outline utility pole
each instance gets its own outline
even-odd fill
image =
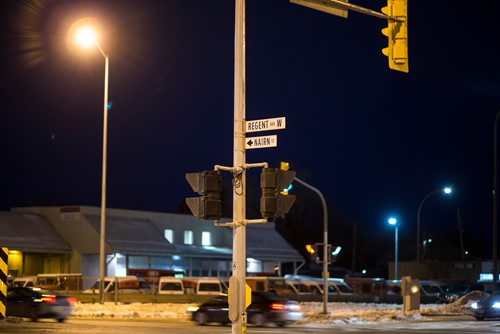
[[[497,177],[498,174],[497,169],[497,135],[498,121],[500,117],[500,109],[496,115],[494,123],[494,127],[493,164],[493,196],[492,233],[492,241],[493,245],[492,250],[492,260],[493,288],[493,292],[497,291],[496,286],[498,272],[497,261],[497,235],[498,231],[497,224]]]
[[[354,271],[355,269],[356,251],[356,239],[357,225],[357,221],[354,221],[353,224],[353,236],[352,240],[353,240],[352,250],[352,254],[351,271],[355,272]]]
[[[460,247],[461,257],[462,263],[463,261],[464,270],[466,269],[465,266],[466,259],[465,258],[465,253],[463,237],[463,231],[461,217],[460,210],[461,209],[457,208],[457,219],[459,235]]]
[[[246,215],[245,209],[246,193],[246,173],[244,168],[245,162],[245,148],[244,144],[245,138],[245,57],[245,0],[235,0],[235,42],[234,65],[234,120],[233,167],[242,170],[235,178],[240,178],[235,180],[233,188],[233,222],[237,224],[233,229],[233,250],[232,273],[233,278],[231,283],[236,283],[236,288],[232,289],[237,295],[234,316],[237,319],[232,319],[232,334],[239,334],[246,333],[247,320],[246,313],[245,296],[246,282],[245,278],[246,274],[246,226],[244,222]]]

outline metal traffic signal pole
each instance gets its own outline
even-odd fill
[[[328,314],[328,281],[329,275],[328,266],[329,262],[328,246],[328,212],[326,202],[324,197],[320,190],[300,179],[295,176],[295,181],[315,192],[320,198],[322,204],[323,210],[323,314]]]
[[[236,312],[234,312],[237,318],[232,321],[232,333],[237,334],[246,333],[246,325],[247,325],[245,300],[246,252],[246,226],[244,222],[246,215],[245,208],[246,192],[245,153],[244,141],[245,141],[244,125],[245,119],[245,0],[235,0],[235,43],[234,66],[234,143],[233,168],[241,168],[241,173],[235,177],[233,185],[233,222],[237,225],[233,227],[233,253],[232,274],[235,279],[231,281],[236,283],[236,289],[231,289],[237,293],[236,305],[230,305],[230,307],[236,306]]]

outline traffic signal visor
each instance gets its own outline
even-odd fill
[[[187,173],[186,178],[193,190],[203,196],[186,198],[186,203],[193,214],[195,216],[201,219],[210,220],[220,220],[222,213],[222,205],[221,201],[222,181],[220,174],[216,171],[206,171],[198,173]]]

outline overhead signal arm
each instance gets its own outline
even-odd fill
[[[378,12],[373,10],[350,3],[346,0],[290,0],[290,2],[331,14],[347,18],[349,10],[355,11],[364,14],[383,19],[388,21],[388,27],[383,29],[382,33],[388,37],[388,46],[382,50],[382,53],[388,57],[389,64],[389,68],[395,70],[407,73],[409,72],[408,61],[407,7],[407,0],[387,0],[387,7],[382,8],[382,12]]]

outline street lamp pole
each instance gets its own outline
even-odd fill
[[[328,278],[329,274],[328,269],[328,260],[329,256],[328,251],[328,214],[326,202],[322,193],[316,188],[296,177],[295,176],[295,180],[299,183],[315,192],[320,198],[323,208],[323,270],[323,314],[328,314]]]
[[[107,155],[107,138],[108,116],[108,93],[109,71],[109,56],[104,51],[98,42],[96,37],[96,33],[93,28],[82,24],[75,32],[75,40],[82,46],[87,48],[92,47],[96,47],[104,58],[105,62],[104,85],[103,118],[103,125],[102,166],[101,202],[100,219],[100,236],[99,259],[99,303],[104,304],[104,280],[106,273],[105,248],[106,215],[106,189]]]
[[[99,276],[99,300],[100,304],[104,304],[104,280],[106,273],[105,246],[106,210],[106,185],[107,163],[107,138],[108,116],[108,91],[109,69],[109,57],[102,49],[98,43],[96,42],[97,47],[103,56],[105,60],[104,94],[103,115],[103,125],[102,172],[101,199],[100,222],[100,254],[99,259],[100,265]]]
[[[420,263],[420,221],[421,211],[424,204],[426,200],[434,194],[440,191],[440,189],[436,189],[428,193],[421,201],[418,207],[417,214],[417,230],[416,247],[417,267],[417,272],[419,271]]]
[[[388,219],[388,223],[391,225],[394,225],[395,229],[395,253],[394,272],[394,280],[397,280],[398,278],[398,222],[396,218],[392,218],[392,217]]]
[[[424,204],[428,198],[437,193],[441,191],[442,191],[446,194],[450,194],[452,191],[450,187],[446,187],[443,189],[437,189],[430,192],[422,199],[418,207],[417,214],[417,231],[416,246],[417,268],[417,273],[419,276],[420,272],[420,258],[421,260],[420,251],[420,239],[421,241],[420,232],[420,221],[421,211]]]

